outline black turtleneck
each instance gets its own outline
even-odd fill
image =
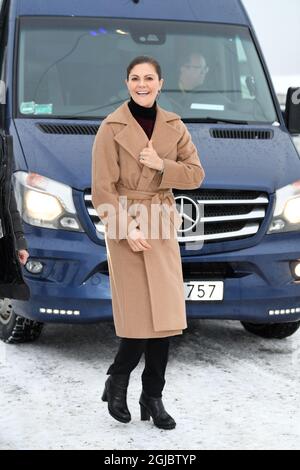
[[[152,135],[156,118],[157,107],[156,100],[151,108],[145,107],[138,104],[131,98],[129,102],[128,101],[128,106],[132,114],[137,121],[143,129],[150,140]]]

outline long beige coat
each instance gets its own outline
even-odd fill
[[[179,245],[175,234],[183,220],[177,211],[172,189],[194,189],[199,187],[203,180],[205,173],[200,163],[196,148],[186,127],[177,114],[164,110],[158,105],[156,120],[152,136],[153,146],[160,158],[164,160],[164,170],[163,174],[142,164],[139,160],[140,151],[147,146],[149,139],[128,108],[126,101],[102,122],[94,141],[92,151],[92,203],[105,227],[105,238],[107,250],[114,322],[117,336],[127,338],[152,338],[179,335],[187,327],[182,269]],[[169,218],[170,238],[162,234],[162,225],[166,220],[166,211],[162,211],[163,217],[152,219],[150,214],[147,224],[150,231],[158,219],[159,234],[151,237],[152,232],[148,232],[147,241],[152,247],[149,251],[133,252],[126,238],[128,231],[146,221],[138,210],[139,204],[143,204],[148,214],[154,205],[159,208],[166,206],[174,209]],[[117,231],[109,231],[112,226]],[[111,206],[115,211],[108,210]],[[123,204],[126,198],[127,206]]]

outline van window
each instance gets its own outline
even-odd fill
[[[233,25],[172,21],[154,21],[105,18],[33,17],[20,17],[18,48],[16,109],[18,117],[74,117],[90,119],[105,117],[129,97],[124,81],[128,63],[137,55],[151,55],[160,62],[165,81],[159,103],[165,108],[178,113],[183,119],[216,118],[271,123],[278,119],[263,68],[248,28]]]

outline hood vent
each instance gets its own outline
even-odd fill
[[[43,132],[49,134],[72,135],[96,135],[100,125],[76,124],[56,124],[50,123],[46,124],[40,123],[36,126]]]
[[[273,138],[274,132],[271,130],[246,129],[235,129],[231,128],[231,129],[226,128],[222,129],[218,128],[219,129],[210,129],[210,133],[213,138],[226,139],[236,139],[259,140],[268,140]]]

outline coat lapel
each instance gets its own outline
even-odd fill
[[[138,161],[141,150],[147,146],[149,140],[143,129],[132,115],[128,107],[127,101],[114,112],[106,118],[106,122],[111,122],[124,124],[123,129],[114,136],[114,140],[122,147],[126,150],[129,155],[135,159],[141,171],[141,176],[137,189],[146,189],[158,171],[147,167]],[[158,154],[163,159],[167,156],[180,139],[181,135],[180,131],[176,130],[169,122],[180,119],[180,116],[174,113],[166,111],[157,105],[157,112],[155,124],[152,136],[153,146]]]
[[[170,152],[177,144],[181,137],[181,132],[174,128],[169,122],[180,119],[178,115],[174,113],[168,112],[157,106],[157,113],[156,120],[152,136],[153,146],[161,158],[165,158]]]
[[[114,140],[130,154],[138,163],[142,167],[143,165],[139,163],[139,156],[140,152],[147,144],[148,140],[147,136],[142,128],[135,119],[132,115],[126,103],[125,102],[115,113],[114,119],[112,116],[107,118],[108,122],[113,119],[113,122],[118,122],[124,124],[123,129],[115,135]]]

